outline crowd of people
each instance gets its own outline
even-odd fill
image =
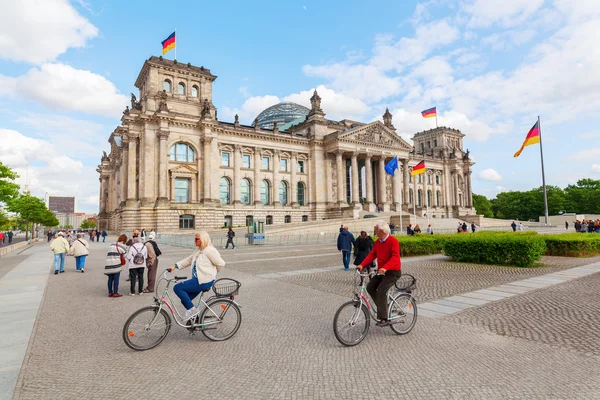
[[[600,219],[594,220],[584,220],[580,221],[578,220],[574,222],[575,231],[582,233],[600,233]],[[568,222],[565,222],[565,226],[568,231]]]
[[[90,238],[91,242],[99,242],[101,236],[104,243],[108,233],[104,230],[101,231],[97,229],[87,229],[71,230],[67,229],[62,231],[64,238],[70,243],[73,241],[75,236],[79,233],[84,240],[86,237]],[[58,231],[49,230],[46,235],[47,237],[48,242],[57,237]]]
[[[2,247],[6,244],[10,245],[12,242],[14,234],[12,231],[8,231],[6,232],[0,232],[0,247]]]

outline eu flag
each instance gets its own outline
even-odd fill
[[[396,169],[398,169],[398,159],[396,155],[392,160],[390,160],[385,166],[385,172],[393,176]]]

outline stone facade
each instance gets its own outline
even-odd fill
[[[462,149],[463,134],[458,130],[441,127],[414,135],[414,148],[396,134],[391,115],[387,109],[382,122],[363,123],[349,120],[333,121],[326,119],[316,90],[311,99],[311,108],[304,122],[280,132],[276,125],[270,130],[240,124],[237,117],[233,123],[219,121],[212,100],[212,84],[216,78],[208,69],[152,56],[144,65],[135,83],[139,91],[139,101],[134,94],[122,117],[122,123],[110,136],[111,154],[104,154],[98,169],[100,176],[100,204],[99,227],[113,231],[129,231],[142,228],[162,231],[223,226],[225,222],[238,226],[253,220],[264,220],[267,224],[357,216],[360,210],[375,211],[377,204],[384,211],[412,211],[415,200],[419,216],[426,212],[428,200],[430,216],[434,218],[456,217],[472,213],[471,170],[473,163]],[[427,172],[412,181],[410,171],[421,159],[426,161]],[[398,156],[399,166],[394,177],[385,173],[384,167],[394,156]]]

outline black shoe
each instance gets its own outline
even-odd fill
[[[55,275],[59,273],[56,269],[54,272]]]
[[[66,271],[62,270],[64,271],[60,271],[60,273],[64,273]]]
[[[82,273],[86,272],[82,269],[81,272]]]
[[[390,322],[387,320],[379,320],[376,324],[376,326],[381,327],[385,327],[390,325]]]

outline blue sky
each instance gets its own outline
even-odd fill
[[[491,0],[447,0],[379,2],[348,1],[178,2],[118,1],[48,0],[36,5],[33,0],[14,2],[0,0],[3,12],[0,16],[0,160],[18,171],[24,184],[28,162],[30,189],[39,197],[47,193],[76,195],[78,211],[98,211],[98,176],[95,171],[110,133],[116,127],[143,62],[151,55],[160,55],[160,42],[177,28],[177,59],[206,67],[217,76],[212,98],[222,120],[232,120],[236,112],[243,123],[250,123],[261,110],[284,99],[307,105],[312,89],[318,88],[328,119],[378,120],[388,106],[397,130],[407,140],[416,132],[434,127],[436,121],[422,118],[419,111],[437,105],[440,124],[460,129],[466,134],[464,144],[476,162],[473,180],[474,192],[492,197],[501,190],[526,190],[541,185],[539,147],[528,147],[518,159],[512,158],[530,128],[541,115],[547,184],[563,187],[585,177],[600,178],[600,49],[595,42],[600,21],[600,3],[596,0],[506,0],[501,3]]]

